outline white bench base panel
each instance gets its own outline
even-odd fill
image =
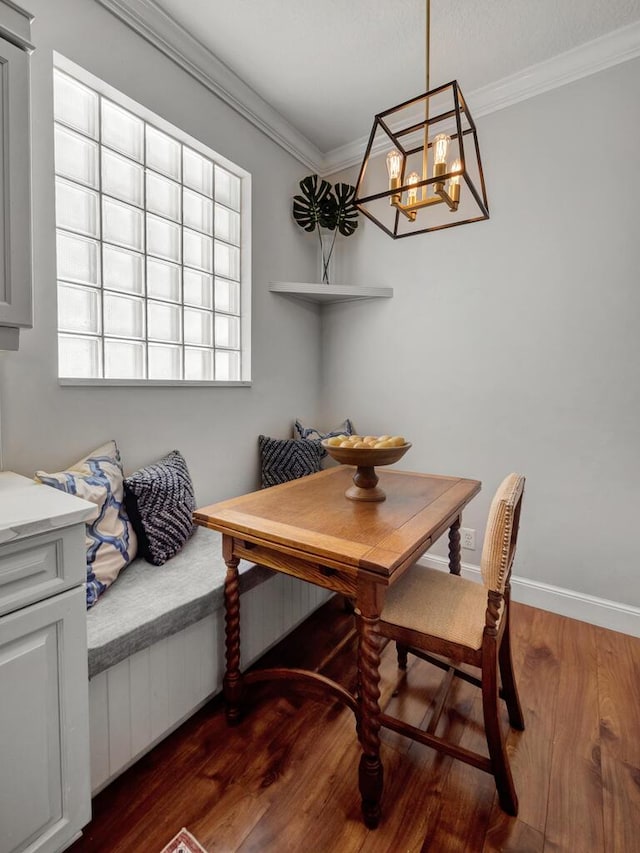
[[[189,717],[221,689],[224,670],[224,610],[219,610],[179,632],[161,640],[95,676],[89,683],[89,695],[92,795],[96,794]],[[278,574],[241,596],[241,637],[242,667],[246,668],[329,598],[331,592],[283,574]]]

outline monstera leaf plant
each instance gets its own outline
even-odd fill
[[[329,182],[314,175],[309,175],[299,182],[301,194],[293,197],[293,216],[298,225],[309,233],[317,230],[322,258],[323,274],[323,283],[329,283],[328,269],[335,245],[337,233],[347,237],[353,234],[358,226],[358,211],[354,202],[355,194],[355,187],[344,183],[336,183],[333,187]]]

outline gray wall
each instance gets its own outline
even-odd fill
[[[492,494],[505,473],[517,469],[527,476],[517,575],[616,601],[640,606],[636,534],[639,510],[640,340],[640,173],[638,133],[640,126],[640,62],[635,60],[480,119],[478,127],[491,211],[490,221],[393,241],[368,220],[341,250],[337,282],[394,286],[394,299],[332,306],[323,320],[324,410],[327,423],[351,416],[359,432],[403,432],[414,444],[402,463],[406,468],[482,479],[483,491],[466,512],[464,525],[483,530]],[[463,560],[479,564],[481,536],[475,552],[463,551]],[[339,176],[355,183],[355,170]]]
[[[290,216],[290,200],[307,169],[92,0],[29,0],[29,9],[35,16],[31,37],[38,48],[32,58],[33,197],[35,328],[22,333],[19,353],[0,353],[0,402],[3,467],[30,476],[37,469],[58,470],[110,438],[117,440],[128,472],[176,447],[184,453],[194,479],[198,502],[204,503],[254,488],[258,480],[257,434],[289,437],[296,415],[314,419],[319,395],[319,311],[297,305],[267,292],[269,280],[313,280],[317,266],[314,242],[301,233]],[[57,382],[56,307],[52,100],[52,50],[56,50],[249,171],[253,181],[253,385],[249,388],[185,388],[181,389],[60,387]]]
[[[491,495],[505,472],[518,469],[528,476],[518,567],[521,576],[640,606],[633,536],[638,512],[640,389],[637,378],[639,358],[640,180],[637,133],[640,122],[640,63],[635,60],[479,120],[479,130],[492,216],[490,221],[393,242],[369,222],[342,244],[333,281],[394,286],[394,299],[325,307],[321,326],[317,309],[267,293],[269,280],[313,281],[317,275],[315,245],[291,221],[289,206],[299,180],[307,170],[92,0],[32,0],[34,53],[32,77],[35,328],[22,333],[19,353],[0,353],[0,424],[4,468],[29,475],[38,468],[57,470],[112,436],[118,441],[128,472],[177,446],[187,456],[200,504],[253,488],[257,481],[257,433],[288,436],[295,416],[328,426],[350,415],[362,432],[403,431],[415,444],[402,464],[414,469],[481,478],[484,490],[468,509],[464,523],[482,532]],[[253,381],[252,388],[60,388],[56,378],[56,311],[51,66],[55,49],[250,171],[253,176]],[[481,535],[475,552],[462,552],[469,562],[479,562]]]

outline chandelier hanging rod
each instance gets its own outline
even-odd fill
[[[426,11],[425,34],[425,73],[426,91],[430,91],[430,13],[430,0],[426,0]]]

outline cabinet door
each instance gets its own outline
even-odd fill
[[[30,173],[29,82],[29,54],[0,37],[0,302],[0,326],[32,326]]]
[[[90,794],[85,593],[81,586],[0,618],[0,853],[50,853],[63,849],[90,819]]]

